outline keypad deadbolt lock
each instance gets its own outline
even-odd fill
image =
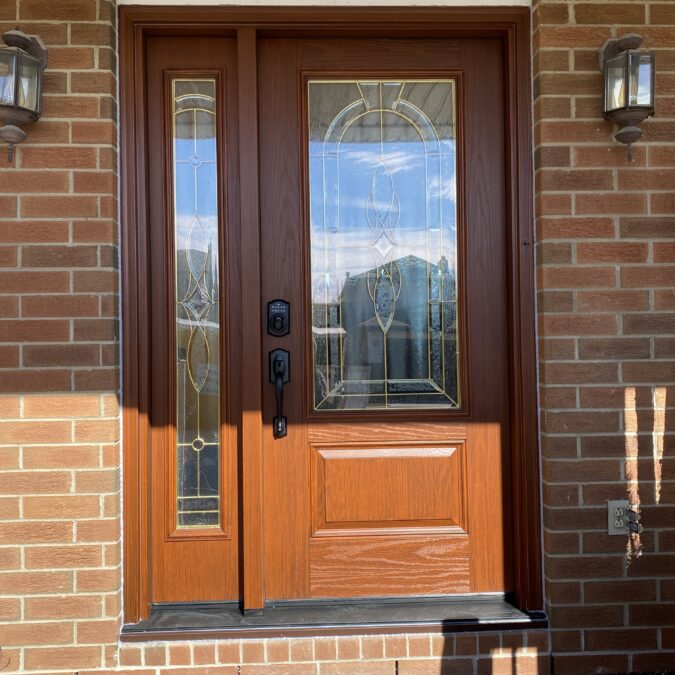
[[[279,337],[289,334],[290,330],[290,304],[282,299],[278,299],[268,303],[268,334]]]

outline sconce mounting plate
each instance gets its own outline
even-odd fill
[[[605,41],[600,49],[599,56],[599,67],[601,71],[604,70],[605,62],[617,56],[620,52],[639,48],[643,42],[643,37],[636,33],[629,33],[619,38],[610,38]]]

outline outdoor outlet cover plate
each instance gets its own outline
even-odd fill
[[[607,502],[608,512],[608,535],[625,535],[627,532],[627,528],[626,524],[628,519],[629,501],[625,499],[620,500],[612,500]]]

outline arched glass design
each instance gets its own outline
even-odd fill
[[[173,160],[176,320],[176,402],[177,460],[176,464],[177,528],[218,527],[220,522],[219,468],[220,464],[220,357],[218,227],[216,109],[216,84],[214,79],[173,79]]]
[[[391,80],[309,80],[308,90],[312,332],[315,410],[459,408],[457,308],[457,246],[455,84],[453,80]]]

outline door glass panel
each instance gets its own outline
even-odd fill
[[[173,79],[173,152],[175,247],[177,427],[177,527],[217,527],[220,521],[219,454],[220,398],[218,212],[215,80]]]
[[[417,80],[309,81],[308,88],[310,225],[311,239],[311,282],[314,402],[315,410],[430,408],[455,408],[459,406],[457,312],[457,251],[455,82],[451,80]]]

